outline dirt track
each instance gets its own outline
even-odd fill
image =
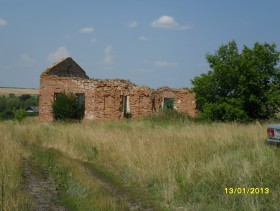
[[[26,182],[26,187],[27,191],[30,195],[32,203],[32,210],[41,211],[63,211],[67,210],[67,209],[58,204],[58,196],[55,183],[51,177],[43,178],[39,177],[34,170],[30,164],[28,160],[24,159],[23,162],[23,169]],[[121,191],[109,182],[99,174],[88,168],[88,165],[80,161],[76,161],[82,166],[84,171],[91,175],[92,179],[98,182],[106,191],[110,193],[115,197],[122,202],[122,204],[130,210],[133,211],[137,210],[152,211],[152,208],[147,208],[143,207],[140,201],[132,200],[130,196],[126,192]]]
[[[57,194],[56,187],[51,177],[45,178],[39,178],[35,173],[30,165],[27,160],[23,160],[23,165],[24,175],[26,179],[26,187],[31,197],[32,203],[32,210],[41,211],[63,211],[67,210],[63,207],[57,204],[57,200],[58,198]]]

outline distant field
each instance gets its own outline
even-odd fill
[[[1,88],[0,86],[0,95],[4,95],[9,94],[11,93],[16,95],[29,94],[39,94],[39,89],[34,89],[18,88]]]

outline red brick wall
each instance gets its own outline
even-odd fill
[[[119,119],[123,117],[123,97],[128,94],[131,89],[135,86],[128,81],[124,80],[101,80],[97,82],[96,82],[95,86],[94,101],[94,117],[97,119]]]
[[[144,116],[149,114],[152,113],[152,99],[153,91],[151,88],[142,86],[137,86],[133,88],[130,93],[130,107],[131,113],[133,118],[136,118],[140,116]]]
[[[93,110],[94,92],[95,82],[91,80],[87,79],[74,78],[62,77],[53,76],[53,75],[42,74],[40,80],[40,90],[39,95],[40,93],[39,106],[39,117],[40,121],[46,121],[48,122],[53,121],[52,112],[52,103],[54,100],[54,93],[60,93],[64,92],[69,93],[69,92],[76,93],[84,93],[86,101],[85,102],[85,119],[93,119]]]
[[[157,111],[162,109],[164,98],[174,98],[174,109],[179,112],[187,113],[189,115],[193,117],[195,116],[197,111],[196,110],[195,98],[194,94],[190,90],[186,88],[176,89],[165,87],[164,88],[160,88],[155,91],[155,103],[156,109]]]

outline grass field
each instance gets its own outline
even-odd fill
[[[75,123],[69,124],[57,123],[51,124],[39,123],[36,118],[26,120],[21,124],[10,121],[0,122],[0,134],[2,138],[0,145],[0,158],[1,172],[5,172],[1,177],[1,183],[5,190],[1,200],[7,210],[15,210],[20,207],[30,208],[31,198],[24,188],[24,180],[22,176],[21,163],[22,158],[28,159],[33,164],[35,169],[50,169],[49,173],[56,179],[63,188],[60,202],[72,210],[79,210],[81,204],[87,208],[95,206],[95,210],[126,210],[127,205],[110,193],[100,187],[81,167],[81,163],[85,163],[113,186],[136,201],[155,210],[280,210],[280,152],[278,147],[264,144],[264,140],[266,136],[266,124],[253,123],[245,125],[234,123],[219,123],[205,124],[188,121],[160,121],[150,118],[128,121],[106,121]]]
[[[18,88],[6,88],[0,87],[0,95],[5,95],[12,94],[19,95],[28,94],[33,95],[37,95],[39,94],[39,90],[38,89],[34,89]]]

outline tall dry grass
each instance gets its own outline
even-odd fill
[[[22,156],[24,153],[20,143],[14,140],[10,135],[13,135],[13,128],[7,128],[7,125],[0,123],[0,207],[1,211],[8,210],[28,210],[30,202],[28,197],[25,193],[24,188],[23,176],[22,163]],[[9,130],[9,132],[6,131]]]
[[[228,210],[232,209],[245,210],[279,210],[280,188],[279,148],[265,145],[264,141],[266,134],[266,125],[256,124],[243,125],[235,123],[227,124],[223,123],[203,124],[198,123],[157,125],[147,121],[137,121],[99,122],[85,122],[81,124],[39,124],[35,122],[30,122],[22,125],[9,123],[4,124],[3,130],[10,131],[14,139],[22,142],[38,144],[42,146],[56,148],[68,156],[101,164],[122,180],[125,185],[138,188],[145,191],[150,199],[155,201],[164,209],[173,210],[179,208],[191,210],[214,210],[221,209]],[[237,194],[233,195],[225,194],[225,188],[269,188],[270,193],[254,195],[246,194]]]

